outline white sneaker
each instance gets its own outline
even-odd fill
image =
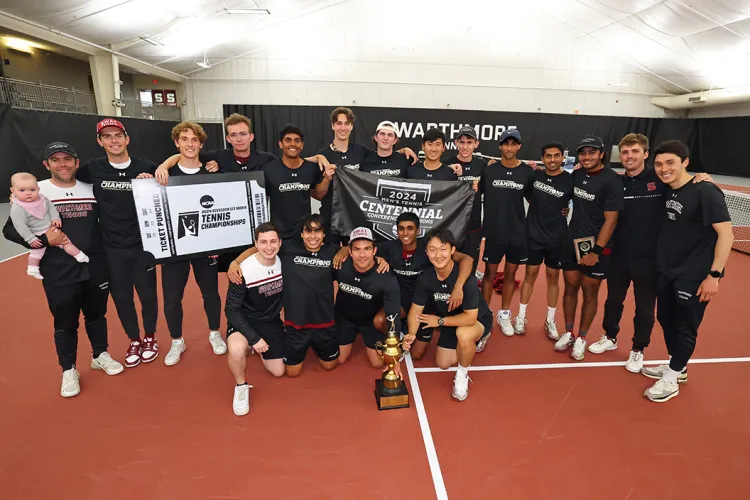
[[[221,336],[220,332],[216,331],[211,331],[209,334],[209,341],[213,349],[214,354],[219,355],[224,355],[227,351],[227,346],[225,342]]]
[[[475,270],[475,278],[480,281],[483,280],[484,274],[484,272],[482,272],[477,270],[476,272]]]
[[[75,396],[80,393],[80,376],[75,367],[72,368],[63,372],[61,388],[61,396],[66,398]]]
[[[587,342],[585,338],[579,336],[575,341],[574,346],[573,344],[573,349],[570,356],[575,360],[580,361],[584,359]]]
[[[249,389],[253,387],[253,386],[247,384],[240,386],[235,386],[233,402],[233,410],[236,416],[241,416],[246,415],[250,411],[249,400]]]
[[[103,352],[96,358],[92,359],[90,367],[96,370],[103,370],[108,375],[116,375],[123,372],[124,368],[122,364],[113,359],[107,352]]]
[[[452,397],[459,401],[464,401],[468,396],[468,386],[470,379],[467,371],[462,374],[461,372],[457,371],[454,378],[454,384],[452,392]]]
[[[526,331],[527,319],[524,317],[516,316],[514,324],[514,333],[517,335],[525,335]]]
[[[557,330],[555,322],[549,322],[549,320],[545,320],[544,328],[547,335],[550,340],[554,340],[556,341],[560,339],[560,336]]]
[[[565,332],[554,345],[554,350],[560,352],[564,352],[573,345],[574,341],[572,332]]]
[[[661,379],[667,371],[669,366],[665,364],[663,365],[642,368],[641,373],[645,376],[649,378],[656,379]],[[685,368],[678,376],[678,383],[685,383],[688,379],[687,368]]]
[[[660,403],[665,402],[679,395],[679,384],[676,382],[669,382],[662,378],[657,381],[653,386],[644,392],[644,396],[651,401]]]
[[[596,342],[591,345],[588,349],[590,353],[596,354],[600,354],[606,351],[617,350],[617,342],[609,338],[605,334]]]
[[[488,341],[492,334],[491,330],[477,342],[475,352],[478,353],[482,352],[485,348]]]
[[[498,311],[496,317],[497,322],[500,326],[501,330],[504,335],[509,337],[514,335],[514,330],[511,318],[509,314],[507,318],[502,316],[501,311]]]
[[[186,344],[183,338],[179,339],[172,339],[171,347],[164,360],[165,366],[172,366],[176,364],[180,361],[181,355],[186,349]]]
[[[643,363],[644,357],[642,352],[630,351],[629,357],[625,365],[626,370],[632,373],[639,373],[643,368]]]

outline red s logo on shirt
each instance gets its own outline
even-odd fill
[[[656,184],[655,182],[651,182],[647,184],[647,190],[650,191],[655,191],[656,189]]]

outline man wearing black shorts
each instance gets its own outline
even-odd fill
[[[395,177],[404,178],[411,162],[403,153],[394,150],[395,145],[398,143],[398,131],[394,123],[389,121],[383,121],[377,126],[376,133],[372,140],[376,146],[376,151],[367,155],[360,165],[360,171],[383,177]]]
[[[471,257],[474,261],[472,273],[476,271],[479,259],[482,236],[482,194],[478,189],[478,184],[488,163],[483,159],[473,155],[479,144],[478,136],[474,128],[467,126],[460,129],[454,143],[458,152],[456,157],[451,156],[446,161],[451,164],[459,164],[462,168],[462,173],[458,176],[458,180],[473,183],[476,191],[468,228],[461,245],[458,250]]]
[[[330,163],[322,175],[318,165],[302,158],[301,154],[304,146],[304,135],[302,130],[295,126],[289,125],[282,129],[279,135],[279,146],[282,150],[282,158],[264,166],[265,188],[270,199],[271,209],[271,222],[277,227],[281,240],[296,239],[301,232],[303,219],[310,214],[311,208],[310,201],[311,197],[321,200],[328,192],[336,167]]]
[[[375,348],[377,342],[383,340],[390,327],[390,321],[386,318],[391,318],[395,321],[396,331],[400,332],[400,314],[401,302],[398,281],[390,272],[379,273],[375,261],[375,246],[372,230],[360,226],[351,232],[348,247],[351,258],[338,269],[334,269],[334,279],[338,284],[335,308],[336,315],[335,320],[338,333],[339,354],[339,363],[344,363],[351,354],[354,341],[358,333],[362,335],[366,348],[367,357],[373,367],[378,368],[383,367],[383,362]]]
[[[334,292],[332,259],[340,247],[324,242],[325,235],[319,214],[312,214],[303,219],[302,224],[301,239],[292,239],[284,241],[279,253],[281,259],[284,283],[283,299],[285,322],[284,360],[286,367],[286,376],[295,377],[301,373],[305,356],[309,347],[313,348],[318,356],[321,366],[328,371],[335,368],[339,354],[337,334],[334,318]],[[230,266],[227,277],[234,283],[239,284],[242,274],[239,266],[247,258],[258,251],[254,248],[250,248],[241,254]]]
[[[654,167],[661,181],[669,186],[666,193],[666,209],[658,239],[657,252],[658,287],[657,318],[663,330],[670,361],[668,365],[642,368],[643,375],[659,380],[643,394],[653,402],[665,402],[679,395],[679,383],[687,382],[687,365],[695,347],[699,328],[708,303],[716,296],[733,243],[732,225],[723,193],[716,185],[707,182],[697,183],[692,182],[693,177],[687,172],[689,153],[687,146],[679,141],[667,141],[654,149]]]
[[[156,270],[154,264],[142,247],[139,224],[132,192],[131,180],[135,178],[152,178],[157,165],[149,161],[130,156],[127,149],[130,139],[122,123],[108,117],[97,124],[97,141],[105,150],[108,156],[90,161],[79,169],[76,175],[79,180],[93,184],[93,189],[100,211],[100,223],[109,272],[109,289],[122,325],[130,340],[125,360],[125,366],[130,368],[153,361],[158,355],[158,345],[155,336],[158,311]],[[140,330],[134,300],[134,287],[141,303],[144,338],[140,338]]]
[[[565,148],[562,144],[554,142],[542,146],[542,161],[545,168],[534,172],[534,181],[528,214],[528,244],[529,248],[525,276],[521,286],[519,312],[514,325],[515,334],[523,334],[526,330],[526,309],[533,292],[533,288],[543,261],[546,268],[547,296],[548,310],[544,325],[544,329],[549,339],[557,341],[559,337],[555,321],[555,315],[559,292],[559,282],[562,246],[567,240],[567,221],[562,212],[568,207],[572,196],[574,177],[562,169]]]
[[[463,287],[464,294],[462,304],[453,310],[449,310],[450,291],[454,288],[458,275],[458,270],[451,256],[456,250],[454,237],[448,229],[433,229],[425,235],[427,255],[434,268],[422,273],[417,280],[413,301],[408,318],[408,333],[404,338],[404,348],[408,350],[423,330],[440,329],[436,359],[437,366],[445,370],[458,363],[452,395],[456,400],[463,401],[468,395],[468,370],[476,353],[476,343],[484,336],[489,335],[492,327],[492,315],[473,280],[469,280]],[[425,310],[435,314],[423,314]]]
[[[284,327],[280,314],[283,305],[282,296],[283,284],[281,262],[277,255],[280,249],[281,241],[275,228],[271,223],[261,223],[255,231],[255,247],[258,252],[244,260],[240,265],[242,284],[229,283],[225,308],[228,325],[227,339],[229,351],[229,367],[236,381],[233,402],[233,410],[236,415],[246,415],[249,411],[249,386],[245,379],[246,358],[248,347],[261,354],[264,365],[269,372],[279,378],[286,372],[283,361],[284,349]]]
[[[599,289],[602,281],[607,278],[608,260],[611,250],[611,237],[617,224],[618,214],[623,207],[623,196],[622,183],[615,172],[603,165],[604,145],[600,137],[587,134],[577,148],[578,158],[582,168],[574,172],[573,213],[569,228],[569,239],[563,246],[561,261],[564,272],[565,289],[564,294],[564,311],[566,331],[555,344],[554,349],[562,353],[572,346],[571,358],[581,361],[584,357],[586,348],[586,336],[597,310]],[[573,331],[579,292],[582,288],[583,298],[578,338],[574,337]],[[583,255],[580,259],[576,254],[576,244]]]
[[[513,337],[514,333],[510,310],[510,306],[515,287],[515,275],[519,266],[526,263],[528,258],[526,214],[524,200],[530,198],[534,180],[534,172],[531,166],[517,159],[517,155],[522,145],[521,133],[513,128],[502,133],[499,141],[502,154],[501,161],[490,165],[485,169],[479,184],[479,190],[484,196],[484,210],[483,233],[485,240],[483,259],[486,265],[482,283],[482,292],[486,303],[490,304],[494,289],[493,285],[499,264],[505,257],[502,301],[502,305],[497,314],[497,321],[504,335]]]
[[[91,369],[102,370],[110,376],[123,372],[123,366],[108,354],[108,338],[106,314],[108,298],[108,275],[98,218],[99,209],[91,185],[76,180],[75,175],[79,165],[78,157],[72,147],[63,142],[54,142],[46,145],[43,162],[52,178],[38,182],[40,191],[54,206],[62,218],[62,230],[52,227],[39,238],[47,249],[40,263],[40,269],[44,276],[43,287],[54,324],[54,340],[59,363],[63,371],[61,389],[62,397],[72,397],[80,393],[80,375],[76,368],[79,318],[82,311],[86,330],[92,349]],[[77,262],[57,246],[71,241],[90,257],[87,264]],[[30,248],[24,239],[18,234],[10,218],[2,229],[6,239]]]
[[[227,352],[227,347],[219,332],[221,316],[221,299],[218,289],[218,255],[192,259],[167,262],[162,264],[162,285],[164,305],[164,313],[172,341],[170,349],[164,359],[165,366],[173,366],[179,362],[182,354],[186,349],[186,343],[182,335],[183,321],[183,312],[182,301],[192,266],[194,278],[201,292],[209,330],[208,339],[216,356]],[[172,129],[172,138],[181,154],[177,167],[171,171],[173,176],[203,175],[208,173],[199,160],[199,153],[207,137],[202,127],[194,122],[181,122]]]

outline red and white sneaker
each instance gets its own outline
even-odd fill
[[[145,364],[154,360],[158,357],[158,344],[156,340],[153,336],[145,336],[143,342],[143,346],[142,359]]]
[[[138,366],[142,360],[142,356],[143,348],[141,342],[136,340],[131,342],[126,353],[125,362],[125,367],[132,368]]]

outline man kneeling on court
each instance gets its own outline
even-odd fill
[[[239,416],[249,413],[249,387],[245,378],[246,358],[248,346],[252,346],[253,350],[261,354],[263,363],[267,370],[277,377],[283,376],[285,372],[284,357],[284,326],[280,316],[283,304],[282,293],[283,285],[280,260],[277,256],[281,246],[281,240],[275,227],[270,223],[261,223],[255,231],[255,247],[258,251],[240,264],[242,272],[241,284],[229,283],[225,308],[228,325],[227,339],[229,354],[229,367],[236,380],[233,404],[234,413]]]
[[[490,333],[492,326],[492,315],[474,280],[468,280],[463,287],[464,295],[462,305],[449,312],[450,293],[458,276],[458,267],[451,258],[456,250],[455,238],[449,229],[432,229],[425,237],[427,255],[435,270],[425,270],[417,280],[413,301],[408,317],[408,333],[404,338],[404,348],[408,350],[421,332],[439,328],[440,334],[436,356],[436,363],[442,369],[447,369],[458,362],[452,395],[456,400],[463,401],[468,397],[468,370],[476,353],[476,342]],[[423,314],[425,309],[437,314]]]
[[[401,303],[399,285],[395,276],[391,272],[379,274],[375,260],[376,250],[372,231],[365,227],[359,227],[350,232],[349,249],[352,259],[347,260],[339,269],[334,270],[334,278],[338,283],[339,288],[335,305],[336,316],[335,320],[338,333],[340,357],[339,363],[345,362],[351,354],[354,341],[358,333],[362,335],[366,348],[367,357],[373,367],[378,368],[383,367],[383,362],[375,348],[376,342],[384,340],[384,334],[390,329],[390,322],[385,318],[394,318],[396,333],[400,332],[400,315]]]

